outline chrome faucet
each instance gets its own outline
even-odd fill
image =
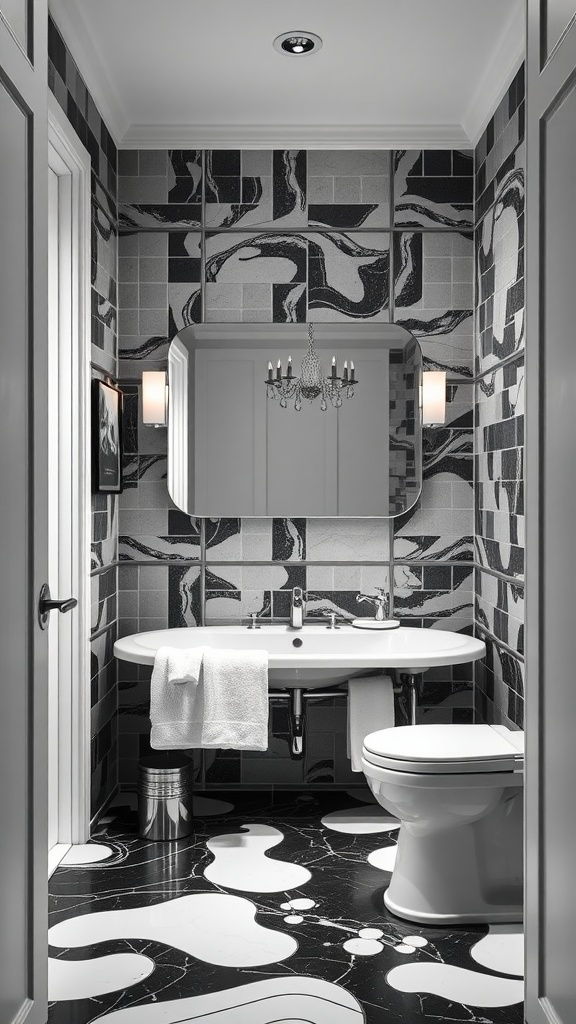
[[[369,602],[375,607],[374,619],[378,621],[383,621],[389,618],[389,598],[384,588],[375,588],[377,592],[376,596],[358,594],[356,599],[358,603]]]
[[[298,629],[302,628],[305,611],[305,597],[303,589],[299,587],[295,587],[292,591],[291,599],[290,618],[290,627]]]

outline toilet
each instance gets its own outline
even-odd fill
[[[366,779],[378,803],[401,820],[397,856],[390,884],[384,895],[384,904],[395,915],[422,924],[521,922],[523,909],[523,789],[524,733],[501,726],[478,724],[449,724],[390,727],[365,736],[361,762]]]

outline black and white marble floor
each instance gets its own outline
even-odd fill
[[[522,1024],[522,936],[520,926],[427,928],[397,919],[384,908],[383,897],[394,864],[397,826],[380,808],[346,793],[276,794],[273,805],[268,793],[233,794],[233,803],[198,795],[196,799],[194,836],[173,844],[146,843],[136,836],[136,815],[127,801],[110,812],[95,830],[93,840],[56,871],[50,882],[49,1024],[85,1024],[97,1020],[112,1024],[380,1024],[423,1024],[428,1021],[462,1021],[477,1024]]]

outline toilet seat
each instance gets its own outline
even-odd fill
[[[523,770],[524,756],[524,733],[512,731],[503,726],[493,726],[481,724],[461,725],[421,725],[390,728],[369,734],[364,739],[363,758],[369,764],[393,771],[420,774],[449,774],[507,772],[518,772]]]

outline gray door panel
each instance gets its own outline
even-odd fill
[[[552,24],[566,28],[576,4],[563,2],[541,4],[539,0],[529,0],[527,175],[527,471],[527,760],[526,771],[527,873],[526,877],[527,987],[526,1011],[528,1024],[572,1024],[576,1018],[576,978],[573,967],[576,944],[576,895],[573,882],[573,851],[576,845],[575,780],[576,677],[573,639],[576,610],[576,400],[576,337],[574,327],[574,270],[576,244],[576,25],[572,27],[542,71],[540,65]]]
[[[46,574],[45,516],[47,491],[46,426],[46,359],[47,355],[46,236],[46,9],[44,3],[29,4],[11,3],[0,23],[0,562],[0,951],[0,1022],[8,1024],[44,1024],[47,1014],[46,987],[47,947],[47,862],[46,795],[47,740],[46,692],[47,688],[46,641],[37,624],[35,613],[36,594]]]

